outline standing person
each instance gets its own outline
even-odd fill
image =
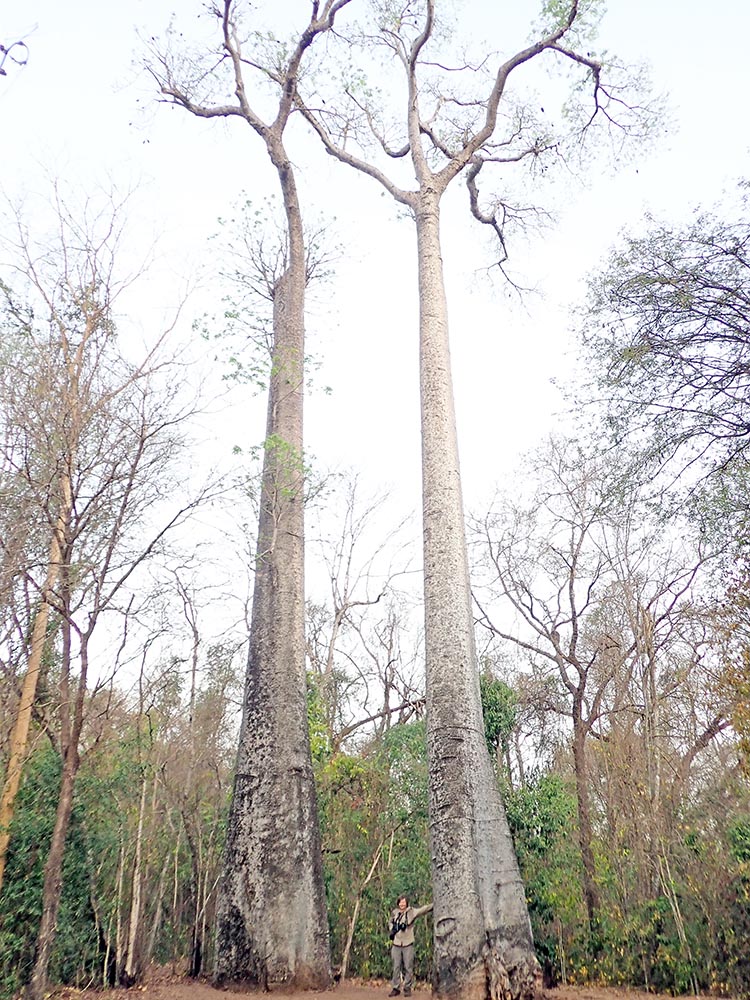
[[[389,926],[389,933],[392,943],[391,953],[393,972],[391,983],[392,988],[388,996],[393,997],[400,995],[401,979],[403,970],[403,995],[407,997],[412,993],[414,959],[414,920],[433,909],[432,903],[416,908],[410,907],[406,896],[400,896],[397,902],[397,908],[392,911]]]

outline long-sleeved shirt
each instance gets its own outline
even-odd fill
[[[417,918],[433,909],[433,904],[429,903],[421,907],[408,907],[403,911],[397,908],[392,911],[389,927],[389,933],[394,922],[399,921],[400,928],[392,940],[393,945],[400,946],[414,945],[414,930],[413,926],[414,922]]]

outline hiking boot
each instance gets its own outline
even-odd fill
[[[388,997],[395,997],[400,995],[400,990],[396,988],[393,988],[388,995]]]
[[[404,991],[404,997],[409,997],[413,994],[411,988],[405,988]]]

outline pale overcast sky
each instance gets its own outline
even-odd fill
[[[459,426],[468,507],[474,506],[511,471],[515,455],[557,424],[561,401],[549,381],[568,369],[567,304],[580,293],[582,280],[624,224],[634,224],[646,209],[676,217],[700,202],[711,202],[738,177],[747,174],[749,65],[745,47],[750,28],[750,8],[745,0],[610,0],[602,29],[604,47],[629,61],[648,60],[656,92],[668,92],[675,127],[648,157],[634,159],[617,172],[598,168],[587,189],[561,184],[558,226],[517,251],[516,270],[542,293],[518,306],[479,269],[486,238],[458,220],[465,207],[464,186],[446,207],[444,233]],[[145,304],[138,324],[147,330],[157,311],[178,299],[181,282],[213,253],[207,241],[244,191],[262,198],[273,181],[256,138],[242,122],[199,122],[179,110],[153,106],[153,86],[132,68],[140,56],[136,27],[146,36],[163,32],[174,10],[184,33],[191,33],[201,3],[130,0],[108,3],[92,0],[4,0],[0,14],[0,41],[27,40],[30,61],[0,79],[2,186],[11,200],[42,184],[42,166],[73,186],[107,178],[140,184],[134,221],[145,246],[160,236],[160,294]],[[416,298],[413,228],[373,184],[320,157],[315,172],[306,174],[305,192],[317,201],[312,215],[333,216],[346,254],[331,285],[318,293],[309,313],[310,348],[323,364],[316,382],[330,385],[333,393],[313,392],[307,407],[307,444],[322,463],[356,466],[371,485],[395,484],[405,505],[419,506]],[[257,400],[244,403],[212,428],[215,451],[261,441],[264,426],[263,405]],[[538,5],[530,0],[463,0],[461,18],[482,10],[502,25],[503,9],[532,21]],[[310,13],[307,0],[275,0],[297,24]],[[212,308],[210,290],[201,289],[193,308]]]

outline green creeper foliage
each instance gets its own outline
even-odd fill
[[[307,708],[311,753],[314,762],[324,762],[330,751],[330,737],[327,723],[325,703],[320,692],[317,677],[311,672],[307,672]]]
[[[509,739],[517,723],[517,697],[513,689],[503,682],[488,675],[483,674],[480,678],[480,689],[487,747],[492,759],[496,760],[498,755],[507,753]]]

